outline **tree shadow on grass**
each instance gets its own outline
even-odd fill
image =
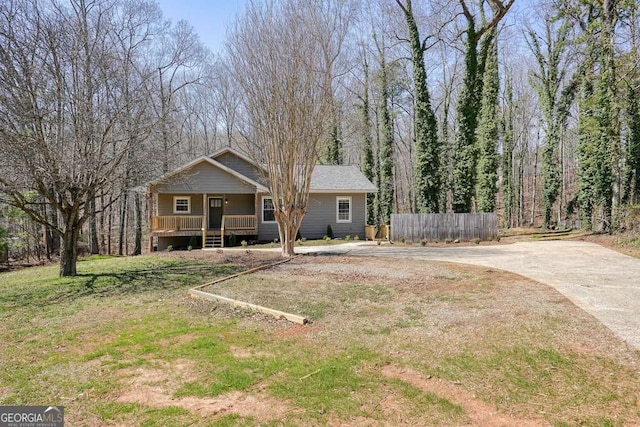
[[[150,292],[183,289],[198,285],[210,280],[237,272],[237,267],[229,264],[218,265],[204,264],[197,265],[144,267],[122,271],[98,273],[81,273],[70,279],[68,283],[41,286],[37,285],[30,286],[27,284],[18,288],[7,288],[0,297],[0,313],[16,308],[25,307],[39,307],[72,301],[84,297],[113,297],[140,294]]]

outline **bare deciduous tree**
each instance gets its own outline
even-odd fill
[[[98,195],[112,191],[122,171],[121,165],[137,138],[124,138],[119,130],[129,106],[141,101],[144,78],[133,72],[127,76],[123,63],[136,55],[135,37],[128,40],[124,46],[115,42],[120,14],[125,6],[118,0],[100,0],[93,2],[74,0],[64,4],[52,1],[13,0],[5,2],[0,10],[0,146],[0,156],[3,160],[0,173],[0,192],[7,196],[6,201],[24,211],[35,221],[46,226],[62,239],[60,276],[76,275],[77,245],[80,233],[92,212],[90,204]],[[42,207],[43,203],[59,213],[55,223]],[[34,200],[25,196],[34,190],[42,197]],[[128,85],[131,97],[124,98],[124,85]]]
[[[331,71],[339,49],[334,42],[331,29],[324,26],[331,19],[320,19],[321,11],[314,1],[274,0],[264,4],[250,3],[245,13],[237,23],[229,41],[228,50],[230,65],[243,97],[242,101],[247,127],[246,136],[255,148],[257,156],[265,162],[269,189],[273,198],[275,218],[278,225],[283,257],[293,256],[295,238],[306,212],[312,172],[318,159],[318,145],[326,134],[331,107],[332,86]]]

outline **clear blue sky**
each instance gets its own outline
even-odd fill
[[[182,19],[186,20],[193,26],[200,37],[201,41],[214,53],[220,53],[222,49],[225,38],[227,25],[231,24],[234,20],[237,13],[243,10],[246,0],[157,0],[165,18],[170,20],[174,23]]]

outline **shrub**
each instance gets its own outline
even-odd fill
[[[334,237],[334,234],[332,228],[330,224],[328,224],[327,227],[326,231],[326,235],[331,239],[335,238]]]
[[[422,240],[421,242],[421,246],[426,246],[427,243],[426,240]]]
[[[193,249],[196,245],[197,241],[197,236],[193,235],[189,237],[188,250],[189,250]]]
[[[349,241],[351,240],[351,236],[350,235],[346,235],[345,237],[345,241]]]
[[[445,243],[450,244],[453,242],[453,239],[449,238],[446,238],[445,241]]]
[[[354,238],[355,241],[359,241],[360,239],[358,235],[355,235]]]
[[[236,235],[232,233],[229,237],[229,245],[232,246],[236,246],[236,239],[237,241]]]
[[[173,251],[173,247],[172,245],[168,245],[166,249],[167,252],[169,252]]]
[[[187,248],[188,251],[192,251],[193,248],[190,244]]]
[[[241,242],[241,246],[244,248],[246,248],[248,246],[248,242],[246,240],[242,240]]]
[[[480,244],[481,240],[480,238],[475,238],[474,241],[475,244]]]

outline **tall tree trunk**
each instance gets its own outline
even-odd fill
[[[421,40],[416,21],[413,13],[411,0],[406,0],[406,4],[396,0],[397,3],[403,11],[408,29],[411,48],[414,86],[414,122],[416,146],[415,185],[416,193],[416,206],[419,213],[432,213],[440,211],[440,193],[441,189],[440,160],[441,148],[437,133],[437,122],[431,104],[427,83],[427,77],[424,60],[424,52],[425,48]]]
[[[127,189],[123,193],[121,201],[120,218],[118,250],[118,255],[123,256],[125,253],[124,246],[125,240],[127,221],[126,222],[127,215],[128,193]]]
[[[394,134],[391,116],[389,109],[389,92],[387,70],[387,66],[383,47],[378,47],[379,51],[381,71],[380,72],[380,98],[379,105],[382,124],[382,131],[379,154],[380,170],[380,219],[383,225],[389,224],[394,205],[394,178],[393,174],[394,164]]]
[[[496,207],[498,160],[497,150],[498,138],[498,114],[497,110],[499,90],[499,80],[497,42],[493,42],[488,55],[484,72],[482,96],[477,135],[479,152],[477,200],[479,212],[494,212]]]
[[[89,250],[92,255],[99,254],[98,235],[96,221],[96,212],[95,199],[91,199],[89,202]]]
[[[135,216],[135,243],[134,248],[133,255],[141,255],[142,251],[142,206],[139,192],[134,192]]]
[[[106,248],[105,227],[105,210],[104,208],[105,204],[104,200],[105,196],[103,191],[100,197],[100,206],[101,210],[99,218],[99,242],[101,253],[106,253]]]
[[[61,277],[74,276],[78,273],[76,268],[78,256],[77,248],[81,228],[76,215],[70,215],[62,235],[62,245],[60,253],[60,269],[59,273]]]
[[[538,159],[539,147],[537,142],[536,144],[533,169],[532,195],[531,210],[530,223],[529,221],[530,226],[535,226],[535,214],[537,194],[537,186],[538,164]]]
[[[503,139],[502,172],[502,187],[504,214],[504,223],[507,228],[513,227],[514,189],[513,153],[514,149],[514,136],[513,111],[514,107],[513,102],[513,89],[511,79],[508,78],[506,84],[506,93],[507,109],[503,124]]]
[[[363,141],[362,150],[361,169],[366,178],[375,183],[375,158],[372,145],[371,128],[369,93],[369,73],[368,64],[365,57],[364,64],[364,92],[362,96],[361,115],[361,123],[363,130]],[[366,220],[367,224],[375,224],[375,204],[376,194],[368,192],[366,202]]]

